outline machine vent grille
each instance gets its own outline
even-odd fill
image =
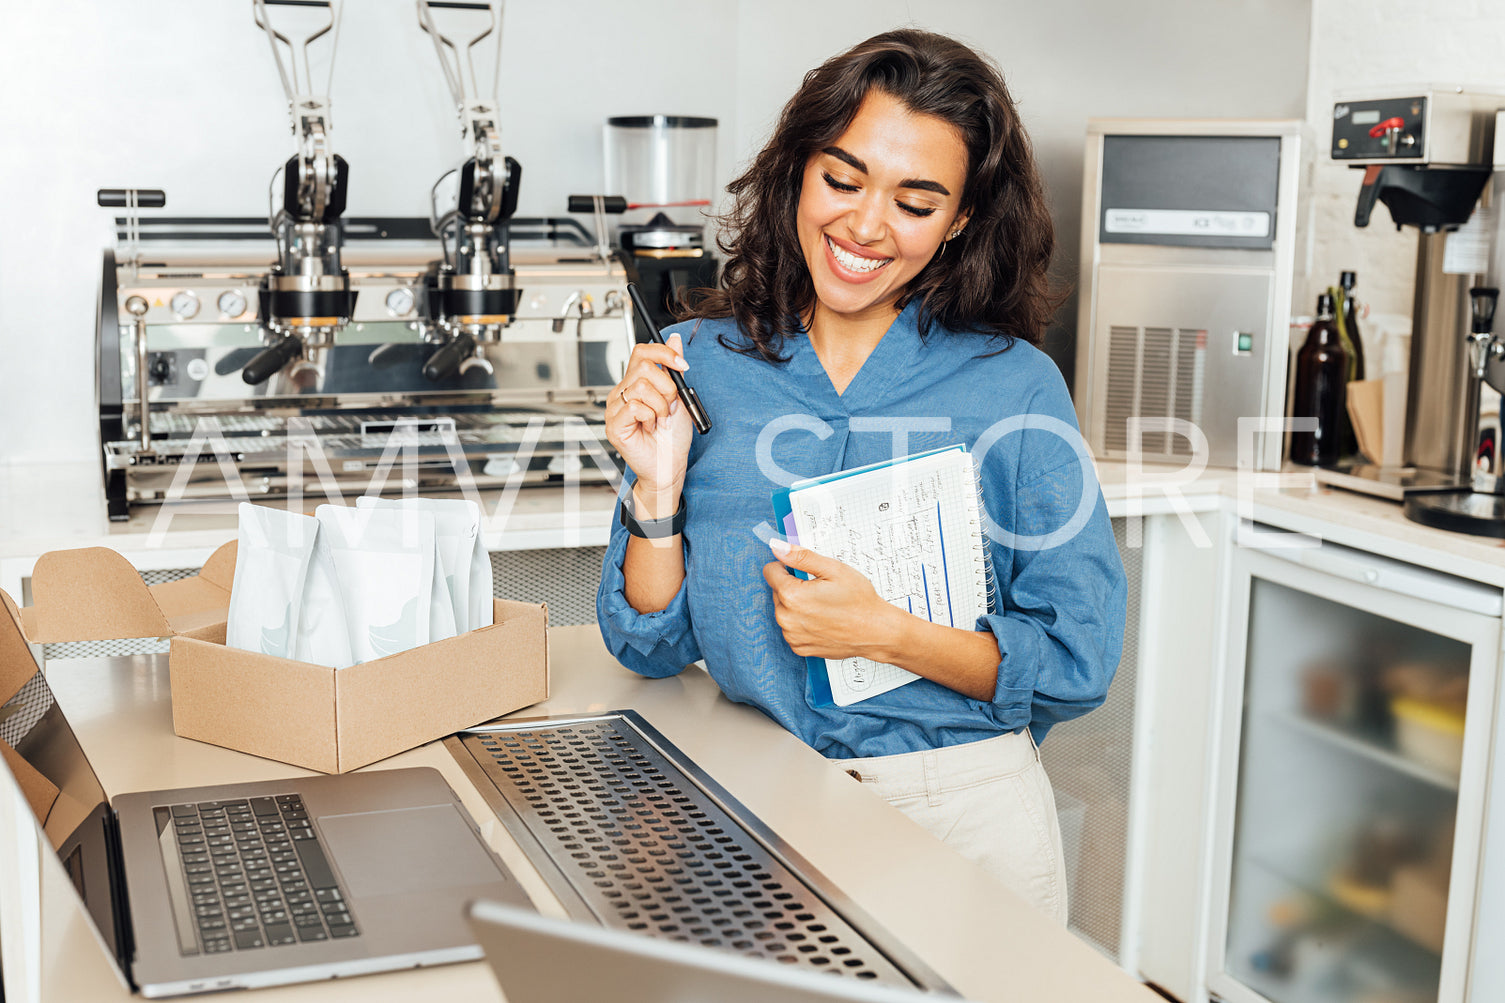
[[[1200,423],[1205,356],[1206,331],[1180,328],[1177,333],[1175,394],[1173,416],[1194,425]],[[1192,442],[1183,435],[1171,435],[1168,443],[1169,451],[1176,456],[1190,456],[1192,449]]]
[[[1107,450],[1122,453],[1128,450],[1126,426],[1128,418],[1137,413],[1139,331],[1137,327],[1112,326],[1109,335],[1109,361],[1105,399],[1105,446]]]
[[[1108,363],[1105,382],[1103,450],[1112,456],[1129,453],[1128,423],[1131,418],[1176,418],[1196,424],[1200,422],[1205,375],[1206,331],[1195,329],[1114,325],[1108,331]],[[1190,456],[1192,444],[1186,437],[1167,430],[1147,430],[1141,433],[1140,445],[1146,459]]]
[[[1169,414],[1175,376],[1173,365],[1174,358],[1173,345],[1175,334],[1171,328],[1144,328],[1142,339],[1141,386],[1139,417],[1162,417]],[[1141,437],[1143,453],[1147,455],[1163,454],[1166,450],[1167,432],[1158,428],[1153,431],[1145,431]]]

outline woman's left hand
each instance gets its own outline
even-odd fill
[[[781,553],[784,541],[776,540],[770,544],[777,559],[761,569],[773,595],[775,617],[791,649],[798,655],[837,659],[860,656],[882,661],[888,640],[894,636],[896,618],[905,614],[882,599],[865,576],[849,565],[798,546]],[[789,573],[790,567],[811,575],[807,581]]]

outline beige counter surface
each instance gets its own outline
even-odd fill
[[[986,1001],[1070,1001],[1154,1003],[1158,998],[1062,928],[1054,925],[757,711],[727,701],[703,672],[693,668],[669,680],[645,680],[623,669],[606,653],[594,626],[551,631],[552,698],[518,717],[634,708],[870,915],[968,998]],[[175,737],[172,732],[165,656],[52,661],[48,677],[110,795],[137,790],[301,775],[296,768]],[[92,936],[55,857],[43,854],[42,1000],[128,999]],[[256,992],[256,1000],[501,999],[485,965],[469,963]],[[440,770],[544,912],[560,909],[447,751],[436,743],[393,758],[375,768],[428,765]]]
[[[54,549],[107,546],[133,557],[156,550],[209,552],[235,536],[237,522],[235,501],[186,501],[174,504],[134,507],[126,521],[112,522],[107,517],[99,466],[92,463],[19,463],[0,461],[0,559],[32,557]],[[616,495],[599,482],[553,487],[523,487],[509,494],[492,489],[479,495],[489,521],[485,528],[488,550],[525,549],[530,547],[598,545],[604,541]],[[305,498],[308,510],[329,500],[312,484]],[[267,504],[283,504],[283,499],[268,499]],[[566,538],[573,532],[579,536],[573,542]]]
[[[1406,519],[1400,503],[1320,486],[1310,468],[1292,467],[1281,473],[1241,474],[1237,471],[1101,461],[1095,467],[1111,517],[1117,518],[1226,510],[1240,516],[1495,585],[1505,586],[1505,546],[1502,541],[1432,529]],[[234,503],[189,503],[178,508],[155,506],[133,509],[130,521],[111,524],[106,517],[98,467],[90,463],[37,464],[0,463],[0,586],[15,595],[38,555],[53,549],[106,546],[123,553],[141,569],[196,567],[217,547],[235,536]],[[481,495],[487,518],[484,543],[490,551],[604,545],[608,536],[616,497],[609,487],[598,485],[523,488],[510,496],[494,491]],[[310,506],[324,500],[310,496]]]
[[[1505,587],[1505,540],[1446,531],[1424,526],[1405,517],[1402,503],[1319,484],[1311,467],[1289,467],[1280,473],[1247,473],[1222,469],[1194,470],[1148,464],[1138,468],[1122,462],[1100,462],[1096,468],[1110,515],[1114,518],[1222,511],[1277,529],[1373,553],[1499,587]],[[1242,545],[1260,545],[1245,539]]]
[[[128,521],[112,522],[107,517],[99,467],[90,463],[0,463],[0,587],[19,600],[23,596],[22,582],[30,576],[38,556],[51,550],[107,547],[123,554],[134,566],[143,571],[200,567],[214,550],[236,536],[237,516],[235,501],[196,501],[132,508]],[[556,486],[529,486],[510,492],[492,490],[481,493],[483,545],[491,552],[605,545],[617,497],[610,487],[599,483],[567,484]],[[311,488],[304,505],[308,511],[329,500]],[[283,499],[268,499],[266,504],[283,505]]]

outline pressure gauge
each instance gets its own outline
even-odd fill
[[[219,295],[217,305],[221,314],[229,318],[235,318],[244,313],[247,303],[245,296],[237,290],[227,290]]]
[[[395,317],[403,316],[412,311],[415,302],[414,295],[411,289],[407,287],[398,287],[390,291],[385,298],[385,305],[388,312]]]
[[[200,303],[196,295],[188,290],[183,290],[174,294],[171,299],[170,304],[173,313],[181,320],[188,320],[196,316],[200,308]]]

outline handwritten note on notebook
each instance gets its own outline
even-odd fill
[[[989,576],[979,517],[977,486],[972,456],[960,445],[800,482],[774,496],[775,510],[790,541],[848,564],[863,574],[887,602],[930,621],[969,630],[988,608]],[[817,703],[847,706],[914,681],[920,677],[899,667],[859,657],[840,659],[807,659]]]

